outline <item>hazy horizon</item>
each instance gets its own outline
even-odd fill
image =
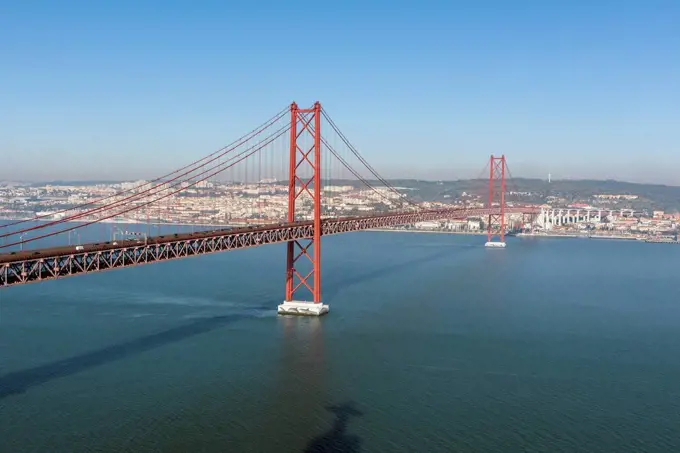
[[[77,179],[59,178],[47,180],[4,180],[0,179],[0,184],[57,184],[61,183],[90,184],[115,184],[127,182],[146,181],[156,180],[156,176],[148,178],[116,179]],[[680,184],[665,184],[657,182],[639,182],[626,180],[612,179],[586,178],[559,178],[551,177],[551,183],[566,182],[607,182],[625,184],[674,187],[680,187]],[[469,178],[445,179],[435,179],[404,177],[396,177],[392,178],[388,177],[387,181],[420,181],[436,183],[437,182],[448,182],[478,180],[487,180],[484,178],[479,178],[475,177]],[[522,180],[541,181],[548,182],[546,178],[518,177],[513,179]],[[361,181],[355,178],[343,178],[341,179],[334,179],[334,181]],[[288,179],[278,179],[277,182],[286,181]],[[258,181],[248,181],[248,183],[254,183]],[[233,182],[243,182],[238,179]],[[377,181],[369,178],[368,181]]]

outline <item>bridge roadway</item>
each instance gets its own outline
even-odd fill
[[[108,270],[244,248],[311,238],[314,232],[313,220],[256,227],[249,227],[156,236],[143,240],[137,239],[40,249],[0,254],[0,288]],[[485,216],[496,213],[500,208],[448,208],[365,216],[322,219],[322,235],[328,235],[401,225],[412,224],[423,221]],[[535,212],[531,208],[506,208],[506,214]]]

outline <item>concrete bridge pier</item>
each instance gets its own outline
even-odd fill
[[[278,306],[277,312],[281,315],[291,315],[314,316],[320,316],[329,313],[329,305],[320,303],[300,301],[283,301],[283,303]]]

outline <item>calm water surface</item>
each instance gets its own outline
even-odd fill
[[[274,309],[283,297],[284,247],[270,246],[0,290],[0,452],[267,452],[441,452],[464,451],[497,452],[532,451],[671,452],[680,449],[680,292],[679,288],[680,246],[580,239],[510,239],[506,250],[484,250],[484,237],[395,233],[356,233],[323,239],[323,297],[331,306],[331,315],[320,319],[277,317]]]

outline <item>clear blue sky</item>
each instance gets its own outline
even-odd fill
[[[515,176],[596,177],[680,184],[680,2],[671,0],[563,1],[313,1],[38,1],[0,1],[0,179],[112,178],[153,177],[205,154],[239,136],[293,100],[305,105],[318,99],[375,167],[390,177],[405,176],[436,179],[475,176],[492,153],[506,153]]]

